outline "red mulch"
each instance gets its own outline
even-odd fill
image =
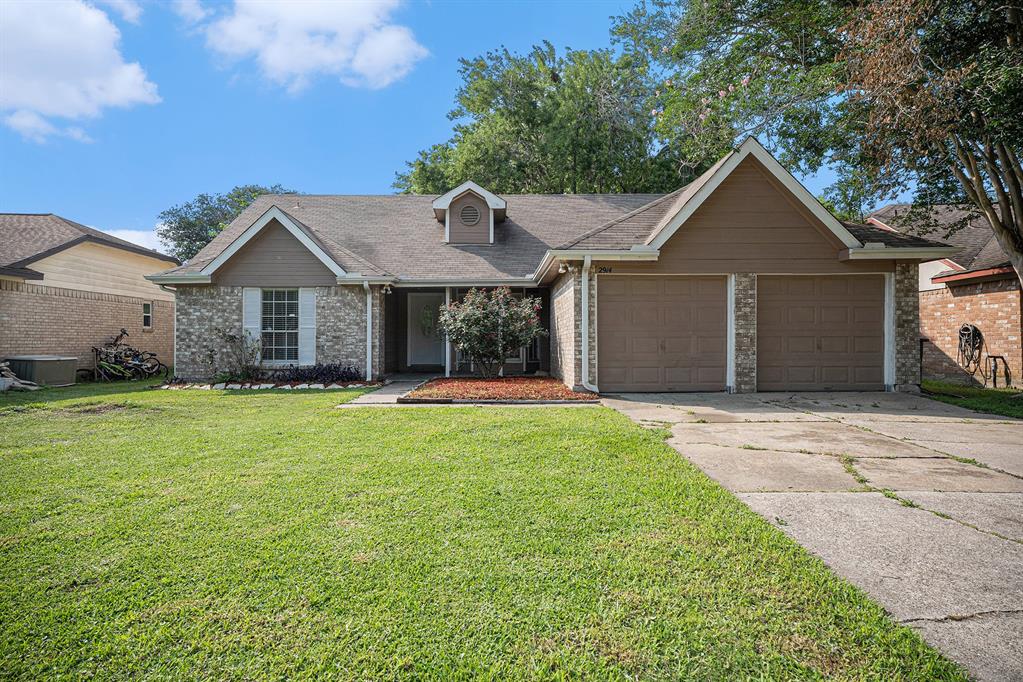
[[[573,391],[559,380],[552,377],[527,377],[486,378],[458,377],[433,379],[410,393],[407,397],[419,399],[516,400],[591,400],[597,397],[594,393]]]

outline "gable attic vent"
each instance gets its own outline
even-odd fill
[[[476,206],[472,205],[466,205],[461,208],[460,215],[461,222],[466,225],[476,225],[480,219],[480,212]]]

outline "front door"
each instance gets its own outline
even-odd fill
[[[412,366],[432,365],[444,365],[444,337],[439,328],[439,313],[444,301],[444,295],[440,293],[408,293],[407,345],[407,365]]]

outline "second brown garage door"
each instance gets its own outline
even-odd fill
[[[884,390],[883,361],[884,278],[880,275],[858,276],[759,276],[757,282],[757,390]]]
[[[726,280],[722,277],[601,276],[598,280],[598,383],[601,391],[719,391],[725,388],[726,342]]]

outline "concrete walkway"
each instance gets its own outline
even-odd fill
[[[399,374],[390,378],[384,386],[376,390],[363,394],[354,400],[344,404],[340,407],[350,406],[354,407],[370,405],[397,405],[397,399],[429,380],[438,376],[434,374]]]
[[[670,445],[754,509],[884,606],[895,619],[907,624],[981,680],[1023,680],[1023,421],[981,414],[908,394],[806,393],[742,395],[706,394],[638,394],[609,397],[602,401],[643,425],[670,428]]]

